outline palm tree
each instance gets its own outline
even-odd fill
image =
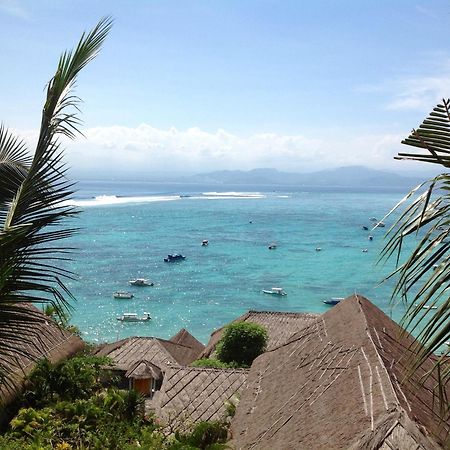
[[[387,234],[389,239],[382,252],[382,257],[396,256],[397,268],[389,277],[398,277],[392,298],[400,297],[408,307],[401,323],[408,329],[416,334],[420,345],[416,346],[415,359],[412,363],[411,372],[419,368],[432,354],[442,351],[443,355],[437,362],[435,367],[438,377],[437,390],[441,401],[442,411],[448,418],[450,407],[445,395],[447,384],[450,378],[450,364],[444,364],[445,356],[449,354],[450,328],[450,173],[445,172],[423,183],[411,192],[393,208],[390,214],[403,204],[408,204]],[[401,143],[415,147],[413,151],[399,153],[396,159],[419,161],[450,168],[450,99],[445,99],[437,105],[417,130],[413,129],[410,135]],[[400,262],[405,239],[414,236],[417,241],[415,248],[405,261]]]
[[[0,381],[6,382],[7,357],[19,353],[26,356],[24,345],[30,338],[19,331],[38,321],[38,314],[32,309],[23,307],[25,302],[52,306],[58,315],[64,318],[73,297],[64,283],[64,279],[70,278],[74,275],[61,267],[62,261],[67,260],[70,249],[61,244],[61,240],[72,235],[77,229],[67,227],[66,219],[79,213],[76,209],[63,203],[72,193],[73,184],[66,179],[66,167],[63,161],[63,152],[59,138],[63,136],[73,139],[78,131],[80,121],[77,117],[79,98],[72,93],[78,74],[98,53],[112,25],[111,18],[104,18],[88,33],[83,33],[75,50],[65,52],[61,55],[56,72],[48,84],[38,140],[33,155],[28,151],[24,142],[13,135],[4,126],[0,125]]]

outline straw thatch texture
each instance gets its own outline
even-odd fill
[[[252,322],[263,326],[267,330],[269,339],[268,338],[267,351],[271,350],[287,342],[292,335],[311,323],[316,320],[319,315],[307,313],[281,312],[265,311],[249,311],[231,323],[246,322]],[[213,354],[217,344],[223,335],[224,327],[221,327],[212,333],[209,341],[201,356],[203,358],[208,358]]]
[[[183,327],[176,335],[169,339],[169,341],[179,344],[183,345],[192,349],[196,353],[196,357],[202,353],[206,346],[199,341],[185,329]]]
[[[197,350],[187,346],[163,339],[152,337],[130,337],[114,343],[105,345],[96,351],[96,354],[100,356],[107,356],[113,360],[115,369],[126,371],[130,370],[137,363],[143,361],[148,361],[164,370],[167,366],[174,365],[184,365],[189,364],[197,358],[198,354]]]
[[[157,416],[163,423],[168,424],[174,429],[186,429],[193,423],[200,421],[224,419],[226,412],[226,402],[241,392],[245,384],[248,370],[240,369],[219,369],[184,367],[171,367],[166,373],[160,392],[157,393],[152,401],[153,407]]]
[[[19,344],[15,344],[14,349],[6,352],[3,361],[9,372],[6,382],[0,386],[0,403],[4,406],[11,402],[22,388],[25,377],[30,373],[39,359],[46,358],[53,362],[57,362],[74,354],[84,347],[84,342],[78,337],[60,328],[54,321],[32,305],[24,303],[23,307],[28,313],[32,313],[36,319],[36,323],[33,324],[29,323],[22,327],[15,327],[15,332],[27,340]]]
[[[238,449],[379,449],[434,449],[448,437],[450,424],[440,421],[439,410],[431,391],[434,382],[431,378],[423,389],[418,386],[418,373],[409,381],[402,383],[405,377],[412,338],[406,334],[401,336],[401,328],[365,298],[354,296],[334,307],[309,326],[293,336],[288,343],[257,358],[252,365],[232,427],[234,443]],[[433,365],[431,360],[426,369],[431,370]]]

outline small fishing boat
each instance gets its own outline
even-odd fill
[[[113,293],[113,297],[117,299],[131,299],[135,296],[131,293],[126,291],[117,291]]]
[[[164,258],[164,262],[173,262],[180,261],[186,259],[186,257],[180,254],[170,254],[166,257],[168,258]]]
[[[117,316],[117,320],[124,322],[142,322],[150,320],[151,318],[149,313],[144,313],[144,316],[140,317],[135,313],[123,313],[123,315],[118,317]]]
[[[147,279],[139,278],[135,278],[137,279],[130,280],[129,283],[130,285],[137,286],[152,286],[155,284]]]
[[[377,222],[374,228],[381,228],[385,227],[385,223],[381,221],[379,222]]]
[[[335,305],[341,302],[341,301],[345,299],[341,297],[335,297],[325,300],[323,300],[323,304],[324,303],[328,305]]]
[[[367,231],[368,229],[368,227],[366,226],[362,226],[362,229]]]
[[[437,309],[439,308],[435,305],[424,305],[423,304],[422,309],[434,309],[432,310]]]
[[[282,287],[274,287],[269,290],[262,290],[263,293],[268,294],[282,296],[288,295],[287,294]]]
[[[268,247],[269,250],[275,249],[277,248],[277,244],[275,243],[271,243]]]
[[[209,241],[205,239],[206,240],[203,240],[201,245],[204,246],[208,246],[209,242]]]

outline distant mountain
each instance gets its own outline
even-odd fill
[[[184,182],[212,184],[237,184],[266,185],[324,186],[349,187],[399,187],[412,188],[424,180],[424,178],[414,177],[406,177],[394,173],[372,169],[361,166],[349,166],[335,169],[324,170],[310,173],[298,173],[282,172],[275,169],[270,169],[264,168],[247,171],[233,170],[218,171],[182,177]]]

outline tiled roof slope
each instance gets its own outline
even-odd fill
[[[23,307],[26,314],[32,315],[37,319],[37,323],[27,323],[26,326],[16,326],[12,329],[28,341],[20,344],[13,342],[13,348],[5,351],[5,355],[2,359],[8,371],[8,377],[9,382],[3,383],[0,387],[0,408],[12,400],[16,393],[20,388],[25,377],[34,367],[38,359],[47,358],[54,363],[72,355],[84,347],[84,342],[77,336],[60,328],[54,321],[31,304],[24,304]],[[9,343],[2,343],[3,347]],[[29,356],[25,356],[25,352]],[[11,386],[13,383],[15,387]]]
[[[233,321],[232,323],[245,322],[250,322],[259,324],[265,327],[268,333],[269,338],[267,348],[267,350],[271,350],[285,343],[295,333],[317,319],[318,314],[287,312],[257,311],[251,310]],[[201,356],[208,357],[213,353],[218,342],[222,337],[224,326],[213,332],[209,342]]]
[[[199,355],[196,351],[189,347],[159,338],[151,337],[130,337],[114,343],[106,345],[97,350],[96,354],[110,357],[114,362],[115,367],[120,370],[128,370],[139,361],[149,361],[160,367],[165,367],[168,365],[190,364]]]
[[[248,371],[243,369],[219,369],[184,367],[171,367],[166,373],[160,392],[157,393],[152,401],[157,417],[165,423],[177,428],[184,428],[197,421],[216,420],[221,419],[225,416],[226,402],[243,389]]]
[[[449,424],[439,420],[438,406],[430,392],[435,380],[430,379],[425,388],[418,387],[418,374],[403,384],[412,338],[408,335],[400,335],[401,328],[365,298],[355,295],[336,306],[292,337],[288,343],[257,358],[253,364],[235,416],[232,422],[233,442],[237,449],[411,449],[435,449],[449,436]],[[433,368],[430,360],[425,370]]]
[[[202,353],[206,346],[199,341],[185,329],[183,327],[176,335],[169,339],[172,342],[186,346],[191,348],[196,354],[196,358]]]

